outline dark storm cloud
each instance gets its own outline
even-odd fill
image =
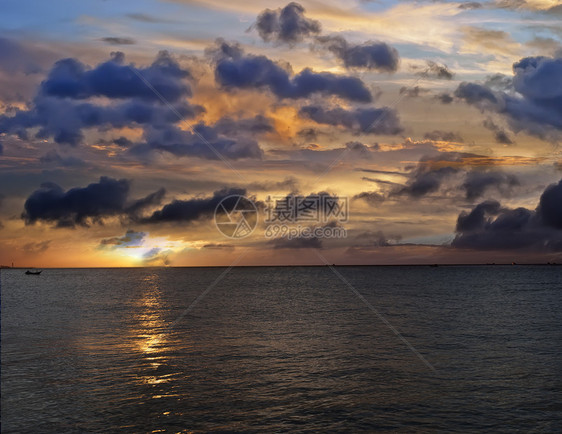
[[[489,189],[494,189],[504,196],[511,194],[513,188],[520,185],[517,177],[495,169],[489,169],[478,167],[471,167],[464,159],[478,157],[477,155],[449,152],[435,156],[422,158],[411,170],[408,180],[404,186],[394,183],[390,183],[397,186],[389,194],[389,196],[406,196],[418,199],[441,190],[444,185],[448,184],[456,190],[464,191],[466,201],[473,201],[484,195]],[[464,180],[459,184],[459,177]]]
[[[164,151],[176,156],[194,156],[209,159],[219,159],[220,157],[228,159],[240,159],[244,158],[261,159],[263,155],[263,151],[253,136],[258,131],[269,130],[264,123],[259,122],[255,123],[250,120],[242,120],[240,124],[229,119],[214,126],[208,126],[202,123],[195,125],[192,131],[185,131],[173,125],[157,128],[145,127],[144,136],[145,142],[133,146],[129,151],[131,155],[144,155],[153,151]],[[242,127],[253,126],[257,129],[253,132],[236,127],[238,124]]]
[[[32,193],[25,202],[22,217],[28,225],[41,221],[56,224],[57,227],[73,227],[77,225],[87,226],[91,223],[102,223],[104,218],[114,216],[131,216],[148,206],[158,203],[160,192],[154,193],[129,205],[128,200],[130,186],[130,181],[123,179],[119,180],[102,176],[98,183],[93,183],[85,187],[78,187],[65,191],[55,183],[43,183],[40,189]]]
[[[86,225],[89,219],[99,223],[103,217],[120,214],[123,212],[130,188],[130,182],[125,179],[118,180],[106,177],[101,177],[98,183],[93,183],[83,188],[74,188],[65,192],[59,185],[52,183],[43,183],[40,189],[32,193],[26,201],[24,206],[25,212],[21,215],[27,224],[33,224],[39,221],[43,221],[55,223],[60,227],[72,227],[76,225]]]
[[[347,100],[361,102],[368,102],[372,101],[372,95],[364,83],[359,79],[355,77],[338,75],[327,72],[315,72],[308,68],[295,75],[285,69],[265,56],[257,56],[249,54],[244,54],[234,46],[226,44],[219,40],[219,47],[213,53],[216,60],[215,75],[216,81],[223,87],[227,89],[267,89],[279,98],[287,98],[292,99],[309,97],[315,94],[338,96]]]
[[[126,213],[135,218],[142,212],[146,209],[160,204],[166,193],[166,189],[162,188],[142,198],[135,200],[130,204],[129,204],[125,210]]]
[[[0,132],[16,134],[24,137],[29,129],[38,127],[35,137],[41,139],[51,138],[58,144],[80,145],[84,138],[84,129],[93,128],[104,131],[110,128],[121,128],[138,124],[143,130],[144,143],[134,143],[123,137],[115,139],[115,144],[128,148],[128,156],[138,157],[155,150],[168,152],[177,156],[195,156],[212,159],[219,158],[211,146],[224,158],[261,158],[263,153],[253,136],[274,131],[272,123],[263,116],[235,121],[229,118],[221,118],[215,126],[199,123],[193,127],[193,131],[184,131],[175,126],[183,118],[192,118],[202,112],[203,108],[178,99],[190,95],[191,91],[184,79],[190,76],[188,71],[180,68],[176,61],[164,52],[149,67],[135,69],[141,74],[166,98],[173,102],[173,110],[161,102],[152,91],[133,71],[134,65],[125,65],[122,54],[114,54],[112,59],[93,68],[88,68],[72,58],[57,62],[47,78],[41,85],[33,104],[29,110],[19,110],[12,116],[0,116]],[[60,165],[78,165],[78,161],[71,161],[53,151],[42,158],[43,163],[56,163]],[[95,96],[104,96],[112,100],[112,104],[101,104],[90,99]]]
[[[0,116],[0,132],[17,134],[30,128],[39,127],[35,137],[41,139],[46,139],[52,137],[55,143],[77,146],[83,142],[83,128],[98,128],[103,129],[107,127],[121,128],[133,124],[143,125],[150,124],[160,125],[179,121],[176,115],[166,106],[159,104],[153,104],[136,99],[114,105],[98,105],[88,102],[75,102],[65,98],[37,97],[33,106],[28,110],[18,110],[14,116]],[[187,103],[181,102],[174,105],[175,110],[187,119],[199,112],[199,108],[192,106]]]
[[[105,37],[100,39],[107,44],[114,45],[132,45],[136,43],[134,39],[126,37]]]
[[[467,200],[472,201],[482,196],[490,188],[494,187],[505,195],[508,194],[511,188],[520,185],[518,178],[516,176],[497,171],[478,171],[474,170],[467,173],[465,180],[461,187],[465,190]]]
[[[436,169],[427,170],[421,167],[416,170],[416,171],[411,180],[403,187],[393,194],[400,195],[406,195],[415,198],[419,198],[428,194],[438,191],[445,179],[458,172],[458,169],[451,167],[443,167]]]
[[[389,72],[396,72],[399,62],[399,55],[397,50],[384,42],[374,41],[369,41],[362,44],[351,44],[344,37],[337,35],[328,36],[316,36],[315,41],[316,45],[333,53],[343,64],[347,68],[361,68]],[[307,38],[321,33],[321,26],[319,22],[304,17],[305,10],[300,4],[292,2],[282,9],[273,10],[267,9],[258,16],[255,27],[263,40],[293,45]]]
[[[502,207],[498,201],[487,201],[478,205],[470,212],[463,211],[458,218],[456,230],[457,234],[452,243],[453,247],[481,250],[507,250],[516,249],[547,252],[562,252],[562,180],[558,183],[550,185],[542,194],[537,209],[533,210],[522,208],[511,209]]]
[[[255,26],[261,38],[265,41],[269,41],[292,44],[301,41],[308,36],[320,33],[321,27],[320,22],[305,17],[305,9],[298,3],[292,2],[284,7],[275,10],[267,9],[261,12],[258,17]]]
[[[474,83],[462,82],[455,91],[455,96],[459,98],[463,99],[470,104],[474,104],[484,102],[488,102],[494,104],[496,104],[498,101],[493,91],[489,88],[487,86]]]
[[[343,64],[347,68],[362,68],[387,72],[395,72],[398,68],[400,58],[397,50],[386,43],[369,41],[359,45],[350,43],[341,36],[320,36],[316,38],[317,43],[335,55]]]
[[[218,204],[227,197],[233,195],[246,195],[246,189],[234,188],[229,189],[225,188],[214,192],[213,196],[204,198],[195,198],[187,200],[175,200],[165,205],[161,209],[154,211],[149,217],[139,220],[144,223],[162,223],[166,222],[177,223],[186,223],[194,221],[205,216],[212,216]]]
[[[114,54],[112,59],[93,68],[89,68],[74,59],[64,59],[55,64],[48,77],[40,86],[37,94],[28,110],[16,110],[14,116],[0,115],[0,132],[15,134],[23,139],[27,139],[27,129],[38,127],[36,138],[43,139],[52,138],[56,143],[76,146],[82,142],[84,136],[82,129],[93,128],[105,129],[109,127],[120,128],[134,124],[165,124],[179,121],[178,116],[159,100],[149,87],[136,76],[132,65],[124,65],[122,54]],[[181,68],[167,53],[160,53],[155,62],[149,68],[137,68],[136,71],[146,76],[153,86],[165,96],[169,94],[172,101],[190,94],[190,87],[182,80],[190,74]],[[204,109],[182,101],[176,101],[173,106],[175,111],[185,118],[193,117]],[[103,104],[83,99],[95,96],[104,96],[113,100],[113,104]]]
[[[309,105],[301,108],[299,112],[300,116],[310,119],[319,124],[323,124],[337,126],[342,126],[349,130],[355,134],[367,133],[376,134],[399,134],[403,129],[400,124],[400,120],[396,111],[388,107],[380,108],[360,108],[352,110],[347,110],[341,107],[325,108],[320,105]]]
[[[506,90],[495,90],[490,83],[481,84],[464,82],[460,84],[455,92],[456,96],[485,111],[491,111],[504,115],[507,119],[511,129],[516,132],[522,130],[542,138],[546,138],[553,135],[559,136],[562,129],[562,79],[562,57],[555,58],[543,57],[529,57],[520,60],[513,65],[514,75],[512,85]],[[509,82],[505,82],[505,87],[509,86]]]
[[[124,64],[124,54],[119,52],[112,53],[112,57],[109,61],[99,64],[94,68],[90,68],[76,59],[68,58],[56,62],[45,81],[41,85],[40,94],[62,98],[84,99],[96,96],[103,96],[109,98],[139,98],[151,101],[159,100],[158,96],[140,79],[137,73],[146,79],[163,97],[172,103],[191,94],[191,89],[184,79],[190,76],[189,72],[181,68],[178,63],[165,51],[161,51],[156,59],[149,67],[139,68],[131,64]]]
[[[542,223],[551,227],[558,229],[562,229],[562,180],[557,184],[553,184],[547,187],[541,196],[537,210],[537,213]]]

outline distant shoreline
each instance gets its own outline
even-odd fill
[[[562,263],[493,263],[471,264],[456,263],[454,264],[436,264],[428,263],[426,264],[332,264],[321,265],[317,264],[307,265],[242,265],[232,266],[232,268],[320,268],[332,266],[339,267],[431,267],[435,268],[442,267],[466,267],[499,266],[503,267],[508,266],[562,266]],[[42,270],[70,269],[83,270],[94,269],[174,269],[191,268],[195,269],[218,268],[229,268],[229,265],[210,265],[208,266],[150,266],[128,267],[39,267],[35,266],[31,267],[18,267],[0,266],[0,270]]]

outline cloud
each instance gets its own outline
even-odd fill
[[[457,234],[452,243],[452,247],[480,250],[523,250],[545,252],[562,252],[562,180],[557,184],[553,184],[547,187],[541,196],[536,210],[530,210],[522,207],[514,209],[502,207],[498,201],[488,201],[480,203],[469,212],[463,211],[458,217],[456,230]]]
[[[202,246],[202,248],[207,249],[225,249],[232,250],[236,248],[233,245],[221,243],[210,243]]]
[[[513,56],[518,55],[521,51],[520,44],[515,41],[508,32],[478,27],[466,26],[461,28],[465,36],[465,41],[464,48],[470,52],[475,53],[480,53],[484,52],[502,56]]]
[[[44,240],[46,241],[36,242],[31,242],[24,245],[23,244],[23,249],[26,253],[31,254],[35,254],[42,253],[48,250],[50,246],[51,240]]]
[[[493,187],[497,188],[503,195],[507,195],[512,188],[521,184],[516,176],[497,171],[480,171],[474,170],[467,173],[465,180],[461,187],[465,190],[467,200],[472,201],[482,196],[489,188]]]
[[[102,40],[102,41],[110,45],[132,45],[137,43],[134,39],[126,37],[105,37],[100,39]]]
[[[131,247],[139,247],[143,245],[146,238],[148,234],[145,232],[137,232],[133,230],[129,229],[124,236],[102,239],[99,246],[105,246],[115,248],[122,247],[126,248]]]
[[[424,134],[424,139],[435,141],[439,141],[456,142],[460,143],[464,142],[463,138],[460,135],[453,132],[450,132],[438,130],[434,130]]]
[[[156,204],[160,194],[152,194],[141,200],[134,201],[130,205],[128,198],[130,187],[130,181],[123,179],[119,180],[102,176],[98,182],[90,184],[86,187],[78,187],[65,191],[55,183],[43,183],[40,189],[32,193],[26,200],[22,217],[27,224],[34,224],[40,221],[53,223],[58,227],[75,227],[76,225],[87,226],[91,223],[101,224],[104,218],[114,216],[133,216],[141,210],[151,205]]]
[[[489,164],[482,164],[478,155],[452,152],[443,152],[436,156],[424,157],[411,169],[408,182],[404,185],[388,183],[397,187],[390,191],[389,196],[398,196],[405,195],[417,199],[437,192],[448,182],[455,191],[464,191],[466,200],[473,201],[482,196],[493,187],[504,196],[511,194],[513,188],[520,185],[517,177],[493,168],[489,168]],[[459,178],[464,180],[459,184]]]
[[[509,145],[513,145],[513,142],[504,129],[497,125],[489,118],[483,122],[483,126],[493,132],[494,132],[494,136],[497,143]]]
[[[523,9],[525,10],[546,12],[547,13],[555,13],[559,12],[559,5],[557,4],[557,0],[494,0],[494,6],[498,8],[517,10]]]
[[[557,184],[553,184],[547,187],[541,196],[537,210],[537,214],[542,223],[548,226],[558,229],[562,229],[562,180]]]
[[[40,157],[40,162],[48,164],[54,164],[58,166],[71,167],[82,167],[87,164],[81,159],[77,157],[71,156],[61,156],[58,152],[54,150],[50,150],[44,155]]]
[[[361,199],[372,205],[376,205],[380,204],[385,201],[386,198],[385,195],[377,192],[362,192],[358,194],[357,194],[352,198],[356,200]]]
[[[41,84],[29,110],[16,110],[13,116],[0,115],[0,133],[11,133],[27,140],[28,129],[39,128],[34,137],[41,139],[52,138],[57,143],[75,146],[83,141],[83,129],[96,128],[104,130],[109,127],[120,128],[134,124],[140,125],[173,123],[180,120],[134,72],[142,74],[160,94],[172,101],[175,111],[185,118],[189,118],[202,111],[202,107],[189,105],[183,98],[191,94],[191,89],[184,79],[191,75],[183,69],[165,52],[161,52],[152,64],[145,68],[137,68],[133,65],[125,65],[123,55],[115,52],[110,60],[100,64],[94,68],[87,67],[75,59],[65,59],[58,61]],[[110,100],[110,104],[100,102],[94,97],[104,97]]]
[[[382,231],[367,231],[358,234],[355,238],[358,242],[352,247],[387,247],[395,245],[403,238],[399,235],[389,236],[385,235]]]
[[[151,15],[140,13],[130,13],[125,15],[132,20],[138,21],[144,23],[178,23],[179,21],[172,20],[170,19],[166,19],[155,17]]]
[[[427,64],[426,68],[418,66],[414,67],[414,69],[424,69],[415,74],[426,78],[432,78],[446,80],[450,80],[454,77],[454,73],[450,71],[446,65],[440,65],[433,61],[427,60]]]
[[[210,217],[214,213],[217,206],[222,200],[231,195],[246,195],[246,190],[238,188],[226,188],[214,192],[212,197],[196,198],[185,200],[175,200],[165,205],[160,209],[155,211],[148,217],[138,220],[143,223],[153,224],[166,222],[173,223],[187,223],[197,220],[202,217]]]
[[[164,249],[160,247],[150,247],[151,242],[148,238],[148,232],[138,232],[129,228],[124,236],[108,238],[100,240],[99,248],[104,250],[117,251],[129,257],[135,257],[147,265],[152,265],[156,264],[169,265],[169,256],[175,252],[171,249]],[[127,251],[129,248],[134,250],[131,254],[131,250]]]
[[[163,265],[169,265],[170,263],[169,256],[174,252],[169,249],[163,249],[156,247],[154,247],[142,255],[142,259],[144,263],[149,264],[160,263]]]
[[[3,145],[4,144],[0,143],[0,155],[4,154],[3,153]]]
[[[177,156],[193,156],[214,160],[221,158],[231,159],[235,160],[244,158],[259,159],[263,158],[263,151],[253,136],[261,132],[271,131],[270,125],[259,120],[244,119],[239,121],[228,119],[220,120],[215,126],[209,126],[202,123],[196,124],[191,131],[183,130],[173,125],[157,128],[147,127],[144,131],[144,142],[131,147],[129,151],[130,155],[143,155],[155,151],[165,151]]]
[[[275,62],[264,56],[246,55],[234,46],[228,45],[219,40],[220,50],[213,52],[218,59],[216,61],[215,74],[216,81],[225,89],[267,89],[279,98],[284,99],[293,99],[310,97],[316,94],[338,96],[349,101],[364,102],[372,102],[372,95],[366,86],[359,78],[334,74],[327,72],[315,72],[307,68],[295,75]]]
[[[420,96],[420,94],[426,93],[430,90],[419,87],[420,86],[408,87],[405,86],[400,88],[400,92],[399,90],[400,95],[405,95],[408,97],[412,98],[416,98]]]
[[[448,93],[442,93],[434,97],[438,100],[443,104],[449,104],[453,102],[454,100],[454,98]]]
[[[343,64],[347,68],[362,68],[387,72],[395,72],[398,68],[400,58],[397,50],[386,43],[380,42],[369,41],[359,45],[350,43],[341,36],[320,36],[316,38],[317,43],[335,55]]]
[[[165,151],[177,156],[194,156],[210,159],[218,159],[217,151],[223,158],[233,159],[248,158],[262,158],[263,153],[254,136],[275,131],[271,121],[263,116],[234,120],[223,116],[214,126],[199,122],[189,132],[175,126],[182,118],[192,118],[203,111],[202,107],[192,105],[183,99],[192,93],[184,79],[190,77],[189,71],[183,68],[168,54],[163,51],[149,67],[137,68],[132,65],[125,65],[122,53],[113,54],[112,59],[93,68],[87,67],[74,59],[66,59],[56,63],[46,80],[42,83],[32,106],[29,110],[17,110],[13,116],[0,115],[0,132],[16,134],[27,140],[27,131],[38,127],[35,137],[41,139],[53,138],[55,143],[76,146],[83,142],[86,129],[97,129],[103,132],[108,129],[138,126],[143,129],[143,142],[134,142],[124,136],[114,140],[116,144],[127,148],[126,156],[143,157],[154,151]],[[53,149],[42,158],[42,162],[78,166],[81,162],[70,157],[63,157]],[[173,110],[161,102],[152,91],[133,71],[143,75],[159,93],[173,103]],[[104,96],[110,100],[110,104],[99,102],[96,96]]]
[[[473,9],[479,9],[483,7],[483,6],[481,3],[473,1],[469,1],[467,2],[463,2],[459,4],[459,8],[462,9],[468,10]]]
[[[320,33],[321,29],[321,24],[317,21],[304,17],[305,10],[299,3],[292,2],[284,7],[275,10],[267,9],[261,12],[257,18],[255,26],[261,38],[265,41],[270,41],[282,43],[294,44],[301,41],[308,36]]]
[[[303,238],[305,237],[287,238],[283,237],[270,240],[268,243],[272,245],[274,249],[307,249],[311,248],[318,249],[322,249],[323,245],[322,240],[316,237],[311,237]]]
[[[161,203],[166,193],[166,189],[162,188],[142,198],[135,200],[126,207],[125,212],[133,218],[138,218],[141,213],[148,208],[152,207]]]
[[[299,112],[300,116],[310,119],[319,124],[338,126],[344,127],[354,134],[388,134],[393,135],[398,134],[403,131],[398,115],[396,111],[388,107],[378,108],[361,108],[349,110],[340,107],[326,108],[320,105],[309,105],[301,108]]]
[[[344,37],[337,35],[316,36],[315,43],[335,55],[343,64],[347,68],[361,68],[389,72],[396,72],[399,62],[399,55],[397,50],[384,42],[374,41],[368,41],[362,44],[351,44]],[[305,10],[300,4],[293,2],[283,8],[275,10],[267,9],[260,13],[254,26],[263,40],[292,45],[307,38],[321,33],[321,26],[319,22],[304,17]]]
[[[139,68],[131,64],[127,65],[124,62],[124,54],[119,52],[113,53],[109,61],[99,64],[94,68],[90,68],[76,59],[70,58],[57,61],[49,73],[47,78],[41,85],[41,93],[46,96],[52,96],[61,98],[84,99],[97,96],[102,96],[113,99],[118,98],[138,98],[151,101],[158,101],[159,97],[143,81],[137,74],[145,78],[157,92],[170,102],[174,102],[191,95],[191,89],[184,79],[190,77],[190,73],[180,67],[167,51],[161,51],[154,62],[149,67]]]
[[[458,169],[446,166],[435,169],[426,170],[425,166],[419,166],[416,170],[413,176],[406,186],[400,188],[393,194],[400,195],[406,195],[415,198],[419,198],[428,194],[438,191],[445,179],[458,172]]]
[[[464,82],[459,85],[454,95],[470,104],[474,105],[484,111],[496,112],[506,117],[511,129],[516,132],[523,130],[540,138],[559,137],[562,130],[562,82],[560,78],[562,74],[562,58],[536,57],[528,57],[520,60],[513,65],[514,74],[512,84],[508,91],[496,90],[488,83],[481,84]]]

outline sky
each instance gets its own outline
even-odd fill
[[[557,0],[492,0],[474,1],[344,0],[284,2],[168,0],[114,1],[91,0],[38,2],[4,0],[0,30],[0,265],[31,267],[102,267],[360,264],[531,263],[562,262],[562,3]],[[250,230],[241,237],[223,233],[215,212],[232,198],[243,196],[255,207]],[[317,220],[294,214],[292,221],[279,218],[283,205],[316,202]],[[245,219],[250,213],[228,211],[219,218]]]

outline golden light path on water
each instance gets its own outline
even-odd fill
[[[163,304],[160,283],[160,275],[156,272],[152,272],[143,278],[142,283],[144,290],[141,298],[138,302],[139,312],[135,319],[139,329],[134,330],[138,344],[138,349],[143,360],[149,363],[150,369],[148,373],[143,369],[138,379],[139,383],[153,386],[172,382],[176,373],[166,373],[165,366],[169,359],[168,355],[173,349],[169,337],[165,332],[167,325],[161,315],[165,308]],[[152,395],[152,399],[167,397],[180,396],[174,393],[159,393]],[[172,385],[169,390],[173,389]]]

